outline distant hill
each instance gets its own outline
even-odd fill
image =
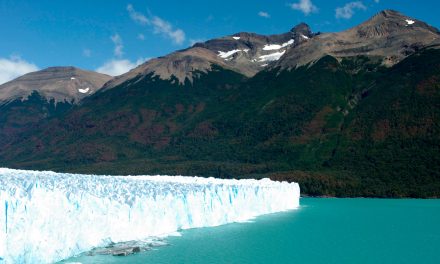
[[[23,101],[27,99],[32,93],[36,92],[48,101],[52,100],[56,103],[60,102],[77,103],[82,99],[94,93],[98,90],[108,81],[113,77],[104,74],[83,70],[73,67],[51,67],[46,69],[26,74],[7,83],[0,85],[0,104],[13,101],[19,99]]]
[[[32,133],[49,118],[53,116],[62,114],[88,96],[94,93],[102,87],[104,83],[110,80],[110,76],[90,71],[86,71],[73,67],[52,67],[40,71],[29,73],[4,84],[0,85],[0,144],[10,144],[16,140],[21,140],[25,132]]]

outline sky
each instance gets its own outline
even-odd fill
[[[240,32],[253,32],[261,34],[277,34],[286,32],[300,22],[308,23],[314,32],[332,32],[344,30],[359,24],[384,9],[393,9],[440,28],[440,0],[261,0],[111,0],[0,0],[0,84],[6,82],[26,73],[53,66],[72,66],[109,74],[115,76],[123,73],[151,58],[165,55],[171,52],[191,46],[193,43]]]

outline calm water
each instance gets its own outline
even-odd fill
[[[84,256],[68,260],[74,262],[103,264],[108,263],[120,264],[125,263],[173,263],[210,264],[219,263],[360,263],[440,263],[440,200],[393,200],[371,199],[324,199],[302,198],[300,210],[258,217],[254,222],[231,224],[219,227],[197,229],[182,231],[182,237],[171,237],[167,239],[171,245],[128,257],[98,256],[90,257]]]

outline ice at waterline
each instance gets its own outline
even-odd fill
[[[112,242],[139,240],[154,236],[162,236],[183,229],[213,226],[234,222],[248,220],[259,215],[294,209],[299,206],[300,187],[295,183],[275,182],[268,179],[258,180],[229,180],[209,178],[172,176],[105,176],[70,174],[41,171],[29,171],[0,168],[0,263],[50,263],[64,259],[99,246],[104,246]]]

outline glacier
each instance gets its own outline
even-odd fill
[[[196,177],[172,176],[105,176],[59,173],[47,171],[29,171],[0,168],[0,263],[53,263],[101,246],[126,241],[141,240],[149,237],[164,236],[183,229],[214,226],[248,220],[260,215],[294,209],[299,206],[300,189],[297,183],[277,182],[268,179],[256,180],[232,180]]]

